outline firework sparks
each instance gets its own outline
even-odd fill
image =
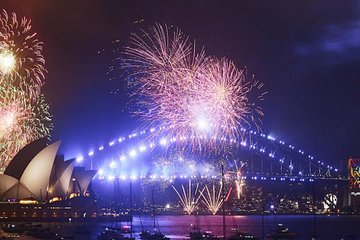
[[[0,172],[4,169],[19,150],[32,141],[40,138],[49,137],[52,128],[51,115],[49,112],[49,106],[45,101],[44,96],[40,93],[41,87],[44,83],[45,61],[42,55],[42,43],[36,37],[36,33],[31,32],[31,21],[25,18],[18,19],[15,13],[8,15],[4,9],[0,14]]]
[[[240,129],[245,126],[249,127],[254,123],[258,127],[256,120],[263,115],[260,107],[248,98],[255,88],[261,91],[262,85],[256,81],[247,79],[244,71],[237,68],[233,62],[225,58],[219,59],[207,57],[203,51],[196,53],[194,44],[189,43],[188,38],[183,35],[181,31],[177,30],[171,35],[168,28],[157,25],[148,32],[143,31],[143,36],[136,35],[132,36],[132,47],[126,48],[127,59],[125,67],[134,71],[131,75],[130,84],[133,88],[133,100],[138,110],[133,112],[142,118],[145,126],[149,128],[156,127],[162,131],[155,133],[166,135],[170,138],[188,140],[193,148],[204,149],[208,148],[213,149],[220,139],[234,139],[241,136]],[[262,100],[264,94],[260,93],[255,99]]]
[[[45,61],[42,55],[42,43],[36,37],[36,33],[31,32],[31,21],[25,18],[19,20],[14,12],[9,16],[4,9],[0,15],[0,77],[1,75],[0,84],[2,85],[6,82],[11,85],[16,86],[24,90],[28,91],[31,95],[36,96],[40,94],[40,89],[44,81],[44,74],[46,71],[45,66]]]
[[[0,169],[4,169],[19,150],[27,144],[37,139],[50,136],[50,132],[52,128],[51,119],[51,115],[49,112],[49,106],[45,101],[44,96],[40,95],[37,99],[29,99],[26,93],[15,88],[6,89],[6,92],[3,88],[0,92]]]
[[[244,162],[240,162],[240,167],[238,167],[236,160],[234,160],[236,168],[236,175],[235,184],[237,192],[237,199],[240,199],[241,197],[243,187],[245,184],[244,180],[242,178],[243,170],[243,166],[244,168],[245,164]]]
[[[191,180],[189,180],[188,189],[186,192],[184,185],[181,186],[182,190],[182,194],[180,194],[178,190],[173,186],[172,186],[179,198],[184,211],[185,212],[190,215],[191,214],[197,209],[198,203],[201,196],[201,195],[198,190],[199,188],[199,183],[196,185],[195,190],[193,190],[191,182]]]
[[[191,158],[190,159],[180,154],[175,154],[168,157],[162,157],[156,158],[153,164],[154,166],[152,174],[160,177],[166,180],[172,179],[178,177],[198,177],[198,178],[202,177],[206,177],[213,176],[215,173],[214,167],[213,165],[199,159],[195,160]]]
[[[1,75],[5,75],[10,73],[14,69],[15,65],[15,59],[14,55],[10,52],[8,52],[4,50],[0,50],[0,71]]]
[[[215,215],[221,207],[223,203],[224,200],[222,196],[221,197],[222,193],[223,184],[220,181],[220,187],[217,193],[216,188],[214,183],[212,186],[212,191],[210,191],[207,185],[204,188],[200,193],[203,202],[207,207],[213,215]],[[202,193],[205,191],[206,194]]]

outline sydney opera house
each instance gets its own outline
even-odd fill
[[[96,171],[74,166],[75,159],[65,161],[63,155],[56,155],[61,142],[60,141],[47,145],[45,139],[41,139],[27,145],[14,157],[5,170],[3,174],[0,174],[0,219],[4,220],[13,219],[28,219],[34,220],[34,218],[58,221],[62,218],[65,220],[83,218],[92,219],[102,217],[106,215],[98,205],[96,198],[92,195],[89,186],[96,172]]]

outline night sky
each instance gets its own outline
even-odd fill
[[[231,59],[240,67],[246,66],[249,72],[255,74],[256,78],[264,83],[266,89],[269,93],[263,107],[265,115],[262,128],[264,132],[297,146],[320,159],[340,167],[340,161],[344,162],[349,156],[360,157],[360,3],[355,1],[223,1],[92,1],[0,0],[0,7],[10,12],[32,19],[33,30],[38,33],[38,38],[44,42],[44,55],[48,72],[43,92],[50,103],[54,122],[53,140],[64,140],[60,151],[70,158],[80,152],[86,153],[90,149],[106,143],[117,137],[132,132],[139,124],[136,119],[132,118],[126,105],[129,97],[124,77],[120,75],[106,74],[115,57],[113,50],[128,45],[131,32],[139,32],[140,28],[147,29],[156,22],[177,26],[200,46],[204,45],[207,54]],[[141,19],[145,20],[139,24],[135,22]],[[120,40],[115,44],[111,43],[115,40]]]

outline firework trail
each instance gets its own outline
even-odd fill
[[[245,184],[244,180],[242,179],[243,169],[244,165],[245,167],[245,163],[240,161],[240,167],[238,167],[236,160],[234,160],[236,168],[236,175],[235,184],[237,192],[237,199],[240,199],[241,197],[243,187]]]
[[[156,24],[149,32],[143,31],[142,35],[133,35],[131,46],[126,48],[125,52],[126,58],[124,67],[131,70],[129,82],[133,92],[132,100],[136,104],[134,114],[142,119],[145,127],[159,129],[154,135],[163,135],[181,142],[190,142],[193,149],[216,149],[220,140],[236,139],[241,135],[240,128],[250,127],[254,124],[258,127],[257,121],[263,114],[260,107],[248,97],[257,90],[255,99],[263,100],[262,84],[252,79],[248,81],[246,72],[237,68],[233,62],[225,58],[219,59],[206,56],[203,50],[196,54],[195,46],[178,29],[171,34],[169,28]]]
[[[180,194],[178,190],[173,186],[172,186],[179,198],[184,211],[185,212],[190,215],[193,212],[197,209],[198,203],[201,196],[201,195],[198,190],[199,188],[199,182],[196,186],[194,191],[192,188],[191,180],[189,180],[188,189],[186,192],[184,185],[181,186],[182,190],[182,194]]]
[[[48,137],[52,128],[51,115],[49,112],[49,106],[45,101],[44,96],[40,95],[37,99],[29,99],[27,95],[24,91],[13,88],[0,91],[0,169],[4,169],[19,150],[27,144],[37,139],[41,138]]]
[[[224,199],[223,200],[222,193],[223,185],[224,184],[220,183],[220,187],[217,193],[216,188],[214,183],[212,186],[212,191],[210,191],[207,185],[204,188],[200,193],[203,202],[213,215],[215,215],[221,207],[223,203]],[[204,194],[204,190],[205,192],[207,194]]]
[[[0,86],[5,84],[15,86],[28,92],[32,98],[40,94],[40,89],[44,82],[44,73],[46,73],[45,65],[45,61],[42,55],[42,44],[36,37],[36,33],[31,31],[31,21],[25,18],[18,19],[15,13],[8,15],[4,9],[0,14]]]

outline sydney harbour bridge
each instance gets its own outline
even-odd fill
[[[187,138],[168,138],[160,134],[155,138],[149,138],[150,134],[154,135],[157,130],[153,128],[117,137],[105,144],[89,150],[77,156],[76,160],[77,164],[98,171],[93,181],[94,189],[101,195],[111,192],[110,197],[116,202],[126,202],[129,189],[128,184],[132,182],[139,198],[146,199],[150,202],[150,191],[156,188],[160,196],[157,201],[165,205],[169,202],[175,203],[178,199],[171,186],[181,190],[180,184],[187,189],[191,180],[193,187],[198,183],[205,184],[219,182],[224,176],[227,180],[227,192],[232,195],[234,199],[244,199],[253,203],[257,201],[259,206],[250,208],[250,211],[257,211],[252,208],[261,208],[261,211],[274,205],[289,205],[286,207],[282,206],[283,213],[297,209],[301,212],[311,212],[314,205],[318,205],[317,209],[340,211],[350,204],[348,188],[349,184],[346,172],[317,158],[303,149],[281,139],[276,139],[270,135],[253,131],[242,130],[242,139],[216,139],[218,143],[226,147],[220,152],[197,152],[190,149],[177,147],[186,145]],[[249,203],[243,202],[241,206],[232,203],[233,209],[244,209]],[[300,198],[303,203],[304,207],[298,207]],[[287,201],[287,197],[293,199]]]

